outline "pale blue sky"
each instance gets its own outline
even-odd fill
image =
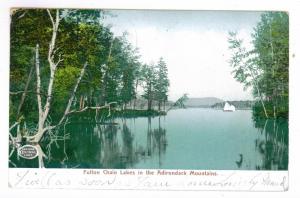
[[[105,18],[104,24],[112,24],[112,30],[116,36],[120,36],[125,31],[129,32],[128,39],[134,47],[138,47],[141,57],[141,61],[145,63],[157,62],[160,56],[164,58],[168,66],[170,82],[170,87],[169,96],[172,101],[184,93],[188,93],[190,97],[217,97],[226,100],[238,100],[251,99],[251,90],[243,91],[243,87],[240,83],[236,82],[231,73],[232,69],[228,63],[230,57],[230,53],[227,41],[228,31],[238,31],[241,38],[245,40],[245,44],[250,47],[251,34],[260,17],[261,12],[229,11],[170,11],[136,10],[111,10],[110,13],[115,16]]]

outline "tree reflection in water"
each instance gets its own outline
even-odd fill
[[[49,157],[44,162],[46,168],[105,168],[122,169],[140,167],[165,167],[167,162],[165,159],[168,142],[172,142],[172,138],[167,140],[167,132],[164,126],[165,124],[163,117],[158,117],[150,118],[128,119],[113,119],[98,123],[94,119],[89,120],[83,119],[74,120],[65,126],[65,130],[60,131],[57,135],[62,136],[67,135],[69,138],[65,140],[53,142],[50,145],[49,139],[44,139],[40,146]],[[254,125],[258,130],[259,134],[252,136],[250,143],[255,148],[246,148],[252,152],[248,153],[242,150],[236,153],[236,159],[232,161],[233,169],[237,169],[276,170],[287,170],[288,166],[288,121],[283,119],[271,120],[261,120],[256,117],[253,121]],[[38,159],[28,160],[18,157],[15,151],[12,157],[16,167],[38,168]],[[258,131],[253,128],[254,133]],[[211,152],[206,150],[202,152]],[[185,141],[181,139],[177,141]],[[253,155],[253,158],[248,155]]]
[[[287,170],[288,166],[288,121],[281,119],[274,120],[270,119],[264,120],[254,119],[255,127],[260,129],[260,134],[261,132],[263,139],[255,139],[255,147],[262,156],[262,163],[257,165],[256,166],[256,170]]]
[[[166,151],[166,130],[161,125],[161,118],[158,118],[159,123],[157,128],[152,128],[152,118],[149,116],[147,126],[145,126],[145,130],[147,138],[147,143],[143,142],[136,142],[141,140],[135,139],[130,127],[127,126],[128,119],[114,119],[110,120],[106,123],[99,123],[89,120],[78,120],[66,126],[65,129],[59,132],[61,134],[70,133],[70,138],[67,140],[54,142],[50,144],[46,141],[41,147],[48,152],[49,158],[44,160],[46,168],[131,168],[141,160],[145,160],[148,158],[158,157],[160,166],[162,162],[161,157]],[[19,160],[14,160],[18,162],[17,167],[37,167],[38,163],[34,160],[28,160],[20,158]]]
[[[161,117],[158,118],[158,128],[156,128],[152,129],[151,122],[151,117],[148,117],[148,121],[147,140],[147,147],[146,151],[147,151],[147,156],[150,157],[153,155],[157,155],[159,158],[159,167],[161,167],[162,163],[162,155],[165,154],[167,145],[166,133],[166,129],[163,128],[161,122]],[[141,156],[146,157],[145,155],[146,153],[142,148],[139,148]]]

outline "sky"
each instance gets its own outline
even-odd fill
[[[111,29],[116,36],[121,36],[124,31],[128,33],[127,39],[133,46],[138,48],[141,56],[140,61],[144,63],[156,63],[162,56],[167,64],[168,68],[170,82],[169,95],[170,100],[175,100],[186,92],[191,97],[216,97],[225,100],[243,100],[252,99],[251,92],[251,88],[245,91],[242,84],[233,79],[232,68],[228,62],[231,56],[228,46],[228,31],[238,31],[239,38],[243,39],[246,47],[251,48],[251,34],[254,28],[260,19],[261,12],[245,11],[185,11],[141,10],[111,10],[110,15],[105,18],[104,25],[111,25]]]

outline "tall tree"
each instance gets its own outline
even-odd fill
[[[161,57],[156,67],[157,77],[156,82],[154,86],[155,92],[155,98],[158,102],[158,108],[159,112],[161,109],[161,105],[164,104],[164,110],[165,108],[165,103],[168,99],[168,90],[169,86],[168,71],[167,66],[165,62],[162,57]]]
[[[261,74],[261,78],[259,79],[262,91],[265,95],[267,100],[270,107],[269,111],[272,113],[273,117],[277,117],[278,115],[282,115],[287,116],[288,108],[288,84],[289,80],[288,76],[289,72],[289,18],[287,13],[283,12],[269,12],[262,14],[261,19],[254,30],[254,34],[252,35],[255,52],[257,53],[256,63],[263,71]]]
[[[284,12],[266,12],[261,15],[261,20],[254,29],[254,32],[252,36],[253,50],[247,50],[242,44],[242,40],[238,39],[236,33],[229,33],[229,47],[233,52],[232,57],[230,62],[234,69],[233,72],[234,76],[238,81],[244,83],[245,87],[254,86],[253,95],[259,98],[265,117],[267,118],[271,116],[275,118],[278,116],[282,116],[287,117],[288,113],[288,80],[289,55],[288,51],[289,41],[288,15]]]
[[[245,47],[243,45],[243,40],[237,38],[237,33],[235,32],[229,32],[229,36],[230,36],[228,40],[229,44],[229,49],[233,50],[232,51],[232,56],[230,62],[230,63],[233,68],[232,74],[233,73],[234,74],[234,78],[238,81],[244,84],[245,88],[245,89],[251,86],[253,86],[256,90],[258,94],[259,99],[263,108],[265,116],[267,119],[269,117],[265,107],[264,96],[263,96],[259,86],[258,81],[259,76],[257,75],[260,73],[260,69],[258,66],[257,68],[256,59],[252,57],[255,55],[253,51],[247,51]]]
[[[147,108],[148,110],[152,110],[152,106],[155,95],[154,84],[155,86],[156,79],[154,66],[153,64],[149,65],[145,65],[147,64],[143,65],[143,72],[144,78],[143,76],[144,81],[143,86],[144,92],[142,96],[143,97],[146,99],[147,99],[147,104],[148,102]]]

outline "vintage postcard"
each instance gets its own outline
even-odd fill
[[[10,9],[10,69],[9,102],[9,187],[25,189],[45,188],[50,189],[134,189],[157,190],[288,191],[289,144],[289,14],[284,11],[274,11],[144,10],[52,8],[30,8],[16,7]]]

